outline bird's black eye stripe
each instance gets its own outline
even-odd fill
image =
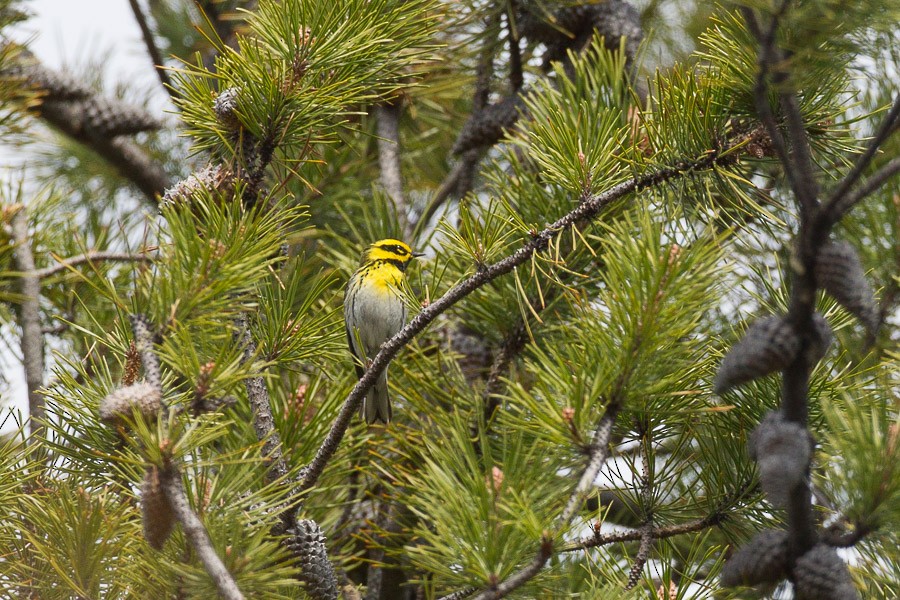
[[[406,249],[398,245],[387,245],[382,247],[383,250],[396,254],[399,256],[406,256],[408,253]]]

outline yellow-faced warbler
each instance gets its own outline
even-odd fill
[[[361,378],[368,363],[378,352],[382,344],[398,332],[406,322],[407,310],[398,290],[405,278],[405,271],[410,261],[423,253],[414,253],[406,243],[392,239],[384,239],[374,243],[363,253],[359,267],[348,282],[344,299],[344,315],[349,347],[356,359],[356,375]],[[385,367],[374,386],[369,391],[360,408],[360,415],[368,424],[379,420],[387,424],[391,419],[392,415],[388,391],[387,371]]]

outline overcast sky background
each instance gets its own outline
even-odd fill
[[[143,43],[140,30],[135,20],[128,0],[32,0],[23,4],[32,16],[10,34],[16,42],[30,41],[29,48],[47,67],[63,70],[75,67],[75,72],[83,71],[77,67],[89,64],[102,64],[106,89],[114,89],[118,82],[137,83],[141,89],[150,89],[160,105],[166,101],[166,95],[159,85]],[[9,348],[0,347],[0,371],[8,384],[0,393],[0,423],[4,420],[8,409],[26,412],[27,396],[22,365]],[[14,152],[0,140],[0,177],[5,182],[13,174],[6,168],[20,163],[22,158],[18,149]],[[9,418],[1,431],[6,432],[14,429],[15,423]]]

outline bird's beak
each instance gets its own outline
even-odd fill
[[[414,258],[416,258],[424,256],[426,254],[423,252],[412,252],[411,255]]]

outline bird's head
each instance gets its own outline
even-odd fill
[[[372,244],[366,251],[363,257],[363,263],[378,261],[383,261],[394,265],[402,271],[405,271],[410,261],[414,258],[423,256],[423,253],[413,252],[407,244],[401,241],[394,239],[383,239]]]

